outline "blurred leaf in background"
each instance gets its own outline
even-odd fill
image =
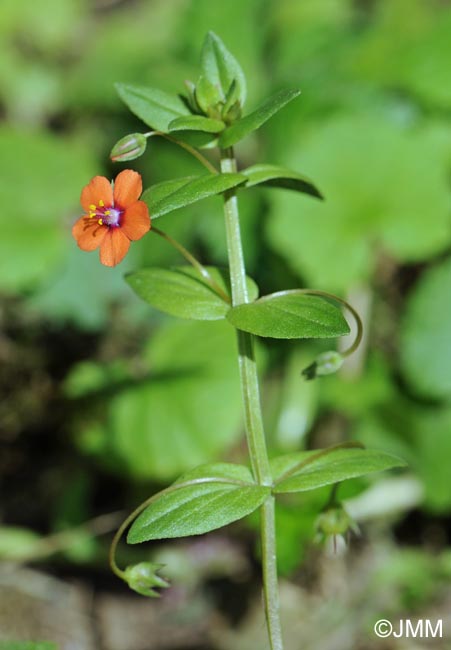
[[[422,276],[410,294],[403,320],[400,344],[401,365],[406,378],[414,389],[422,396],[449,400],[451,393],[451,349],[449,340],[451,329],[451,309],[448,297],[451,285],[451,259],[448,258],[439,264],[429,268]]]
[[[374,10],[350,49],[348,63],[349,69],[360,81],[390,87],[394,89],[400,88],[413,96],[413,98],[426,106],[441,109],[449,108],[451,101],[451,93],[448,81],[451,62],[451,45],[449,37],[451,26],[451,11],[447,4],[435,3],[424,0],[382,0],[374,4]]]
[[[48,114],[59,109],[64,102],[64,84],[65,72],[88,19],[87,4],[84,0],[37,0],[33,3],[4,0],[0,8],[0,93],[8,119],[15,123],[44,124]]]
[[[293,197],[288,193],[275,194],[268,223],[269,237],[275,247],[310,285],[342,292],[347,288],[370,279],[376,268],[378,251],[386,251],[400,262],[421,261],[446,249],[451,239],[451,201],[449,192],[445,151],[438,144],[441,135],[432,129],[401,129],[380,118],[368,115],[338,116],[322,123],[319,129],[313,126],[308,134],[304,132],[286,151],[286,165],[303,171],[317,182],[326,199],[320,203],[304,197]],[[299,243],[303,242],[302,254],[299,254]]]
[[[100,432],[96,424],[97,453],[109,465],[115,466],[120,473],[126,471],[135,478],[166,481],[195,466],[217,458],[240,438],[241,400],[236,378],[233,329],[223,322],[213,323],[182,322],[165,325],[153,336],[145,350],[143,359],[150,369],[149,378],[123,389],[110,402],[106,396],[107,418]],[[89,442],[91,425],[78,437],[81,450]],[[90,372],[86,377],[88,389],[92,385]],[[80,386],[78,381],[77,392],[80,396]]]
[[[2,180],[0,199],[2,207],[2,235],[0,243],[0,283],[3,290],[14,291],[29,290],[53,277],[72,243],[68,241],[67,230],[77,212],[77,203],[80,186],[96,172],[95,158],[89,148],[72,137],[62,137],[43,132],[26,130],[4,125],[0,129],[0,149],[7,154],[2,156],[0,173]]]

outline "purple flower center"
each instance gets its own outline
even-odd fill
[[[105,210],[102,217],[103,224],[113,227],[118,227],[120,224],[120,219],[123,211],[113,207],[109,207],[111,208]]]
[[[90,205],[90,209],[89,218],[97,218],[99,225],[106,225],[109,227],[119,227],[121,218],[123,211],[113,206],[109,207],[105,206],[103,201],[101,199],[98,206],[94,205]]]

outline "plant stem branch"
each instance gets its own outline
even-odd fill
[[[237,329],[240,379],[245,416],[246,437],[254,476],[259,485],[272,485],[272,480],[266,446],[261,407],[258,377],[253,345],[253,335]],[[276,560],[275,527],[275,506],[274,497],[270,496],[261,509],[263,582],[265,609],[271,650],[283,650],[279,612],[279,603]],[[248,302],[245,266],[242,245],[237,196],[233,189],[224,193],[224,209],[233,306]],[[236,162],[232,148],[221,150],[221,173],[236,173]]]

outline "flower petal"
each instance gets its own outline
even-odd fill
[[[121,230],[120,228],[110,228],[103,240],[100,250],[100,260],[102,264],[112,267],[120,263],[123,259],[128,251],[131,242]]]
[[[137,240],[144,236],[150,229],[151,224],[148,207],[146,203],[142,201],[137,201],[128,207],[122,216],[121,223],[121,231],[131,240]]]
[[[100,176],[95,176],[88,185],[85,186],[82,191],[80,201],[83,208],[86,212],[90,212],[90,206],[93,205],[99,206],[99,202],[103,201],[105,206],[111,206],[113,202],[113,193],[110,181],[106,177]]]
[[[103,240],[108,229],[108,226],[100,225],[95,221],[89,219],[89,217],[84,216],[75,223],[72,229],[72,233],[77,242],[79,248],[85,251],[92,251],[99,247]]]
[[[115,206],[125,209],[138,200],[142,192],[142,179],[140,174],[134,171],[128,169],[119,173],[115,180],[114,187],[114,198]]]

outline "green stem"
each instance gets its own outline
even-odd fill
[[[269,637],[272,650],[283,650],[283,644],[279,608],[279,594],[277,570],[276,536],[275,519],[275,498],[272,494],[265,502],[261,509],[261,526],[262,558],[264,593],[265,611]]]
[[[245,415],[246,436],[254,477],[260,485],[273,485],[270,470],[263,425],[257,369],[254,352],[252,334],[237,330],[241,388]],[[270,497],[261,508],[262,561],[263,567],[263,581],[265,608],[271,650],[283,650],[279,612],[279,603],[276,561],[275,526],[275,508],[274,497]],[[224,194],[224,209],[232,295],[232,305],[237,305],[248,302],[245,267],[242,245],[237,197],[234,190],[230,190]],[[221,150],[221,173],[235,173],[237,168],[233,148]]]
[[[218,171],[214,165],[204,156],[196,149],[188,144],[184,142],[180,141],[173,137],[168,134],[158,131],[151,131],[142,135],[144,135],[147,138],[155,136],[159,136],[179,146],[185,150],[198,160],[201,164],[205,167],[213,174],[218,174]]]

